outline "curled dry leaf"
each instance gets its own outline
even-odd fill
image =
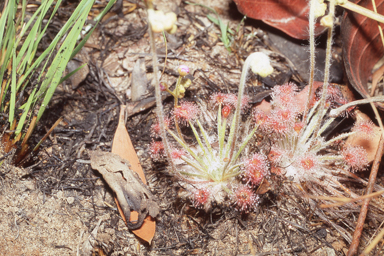
[[[260,20],[284,32],[290,36],[297,39],[308,39],[309,37],[308,26],[309,28],[308,18],[309,8],[308,1],[304,0],[282,0],[278,1],[274,0],[234,0],[240,12],[245,15],[251,18]],[[325,29],[317,23],[315,29],[315,34],[318,35],[322,33]]]
[[[341,22],[341,33],[343,44],[343,55],[345,68],[349,81],[354,88],[365,98],[370,95],[368,83],[372,76],[372,69],[382,56],[384,51],[378,27],[378,22],[357,13],[346,10]],[[354,2],[368,9],[373,10],[371,0],[363,0]],[[384,0],[375,0],[378,13],[384,13]],[[381,24],[382,28],[384,25]]]
[[[122,158],[129,161],[131,165],[131,169],[140,176],[142,182],[147,185],[146,179],[139,160],[134,148],[127,130],[125,126],[125,118],[126,106],[122,104],[120,111],[119,119],[119,123],[117,128],[115,134],[112,146],[112,152],[118,155]],[[150,244],[154,236],[156,229],[156,223],[153,217],[147,216],[144,220],[141,227],[131,231],[136,235],[142,239]],[[137,221],[139,218],[139,213],[133,209],[130,214],[130,218],[126,219],[120,208],[119,201],[115,199],[121,215],[125,223]]]
[[[121,208],[127,220],[130,220],[131,210],[138,212],[138,220],[135,222],[127,221],[127,225],[129,229],[137,229],[141,227],[146,216],[156,217],[159,212],[159,208],[152,195],[137,173],[131,170],[130,165],[128,161],[113,153],[98,151],[90,151],[91,164],[92,168],[100,172],[109,186],[115,193]]]

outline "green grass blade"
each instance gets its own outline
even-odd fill
[[[24,107],[24,110],[19,120],[17,127],[15,131],[15,135],[17,135],[21,132],[24,125],[25,121],[27,117],[33,101],[37,88],[34,88],[27,101],[27,102]]]
[[[111,0],[100,14],[95,18],[96,22],[96,23],[93,27],[87,34],[83,39],[76,47],[74,51],[72,53],[70,59],[72,59],[80,50],[85,44],[95,29],[102,18],[110,9],[117,0]]]
[[[57,1],[57,2],[53,11],[50,11],[51,6],[54,2],[54,0],[47,0],[49,1],[44,1],[36,11],[28,22],[24,27],[19,36],[18,40],[17,45],[19,45],[20,41],[23,38],[24,32],[25,34],[33,23],[33,27],[32,27],[23,43],[21,50],[19,51],[17,64],[19,68],[17,73],[23,73],[27,64],[29,67],[35,58],[35,54],[38,46],[41,40],[44,35],[47,28],[60,5],[61,0]],[[48,12],[52,12],[43,31],[41,29],[44,18]],[[18,63],[22,60],[22,63]]]
[[[12,124],[14,119],[15,108],[16,100],[16,48],[13,48],[12,67],[12,71],[11,88],[11,92],[9,112],[9,123]]]
[[[58,53],[53,61],[51,66],[48,70],[46,77],[46,80],[44,80],[41,88],[48,88],[37,115],[37,122],[39,121],[55,91],[58,84],[61,79],[63,73],[70,58],[72,52],[75,46],[77,37],[79,35],[94,1],[95,0],[91,0],[87,1],[83,1],[84,5],[83,6],[79,5],[76,9],[83,10],[79,18],[76,22],[58,51]],[[85,6],[87,8],[81,8]]]
[[[9,14],[9,5],[3,7],[5,7],[5,8],[0,19],[0,35],[4,35],[4,33],[7,21],[7,18]],[[5,38],[0,36],[0,46],[4,46],[3,45],[4,39],[7,39]],[[2,48],[4,47],[0,47]]]

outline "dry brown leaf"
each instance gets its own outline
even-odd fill
[[[308,20],[309,6],[308,1],[304,0],[278,0],[280,1],[272,0],[235,0],[239,11],[248,17],[255,19],[261,20],[270,25],[284,32],[294,38],[301,39],[308,39],[309,35],[308,28],[309,24]],[[325,28],[316,23],[315,28],[315,34],[318,35],[322,33]]]
[[[118,155],[124,159],[128,160],[131,165],[131,169],[139,175],[145,185],[146,183],[146,179],[139,160],[136,153],[127,130],[125,126],[125,122],[124,118],[125,114],[126,106],[122,104],[120,111],[119,119],[119,123],[117,128],[115,134],[112,146],[112,152]],[[151,216],[147,216],[144,220],[142,226],[138,229],[131,231],[136,235],[142,239],[150,244],[154,236],[156,228],[156,222]],[[130,217],[130,222],[138,220],[138,213],[132,210]]]
[[[346,10],[341,20],[341,34],[343,53],[343,58],[345,66],[345,71],[351,85],[366,99],[370,94],[370,91],[368,87],[368,81],[371,80],[372,74],[372,70],[375,65],[383,56],[384,50],[378,26],[378,22],[368,17],[352,11]],[[384,12],[384,0],[378,0],[374,1],[368,0],[355,0],[354,3],[373,11],[373,3],[375,3],[379,14]],[[379,25],[383,28],[383,23]]]

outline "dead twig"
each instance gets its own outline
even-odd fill
[[[363,204],[361,208],[360,213],[355,230],[354,234],[353,235],[353,239],[347,254],[347,256],[351,256],[356,254],[357,252],[358,246],[360,242],[360,238],[362,233],[363,227],[366,217],[368,209],[368,208],[371,198],[368,198],[363,201]],[[379,167],[381,162],[381,156],[383,155],[384,145],[384,140],[383,133],[380,138],[379,146],[375,156],[370,175],[366,193],[367,195],[372,193],[373,189],[375,183],[378,170]]]

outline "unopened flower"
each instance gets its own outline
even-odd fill
[[[311,1],[311,5],[312,4],[316,5],[314,7],[315,13],[314,11],[315,18],[316,18],[320,17],[324,15],[327,8],[327,6],[324,2],[324,0],[313,0],[315,1]]]
[[[159,86],[161,91],[166,91],[168,89],[168,85],[164,82],[160,82]]]
[[[258,53],[254,53],[254,55],[251,64],[250,63],[252,72],[261,76],[262,77],[266,77],[273,73],[273,67],[271,66],[269,57],[264,53],[260,52],[256,52]]]
[[[333,21],[334,18],[333,15],[327,15],[323,17],[322,17],[320,21],[320,24],[324,27],[330,28],[332,27],[334,22]]]
[[[159,10],[156,11],[152,9],[148,9],[148,19],[154,33],[155,32],[162,32],[163,30],[168,31],[172,31],[170,30],[174,29],[174,25],[177,19],[177,17],[175,13],[171,12],[164,14],[163,11]]]
[[[184,88],[188,88],[192,83],[193,82],[189,79],[184,77],[184,79],[183,77],[180,83],[180,86],[181,84]]]
[[[179,85],[178,91],[179,93],[178,98],[183,98],[185,95],[186,90],[185,89],[183,86]]]
[[[185,65],[180,65],[178,68],[178,72],[180,76],[186,76],[189,72],[189,67]]]
[[[166,31],[170,34],[172,34],[176,33],[177,29],[177,27],[174,23],[172,27],[172,28]]]

